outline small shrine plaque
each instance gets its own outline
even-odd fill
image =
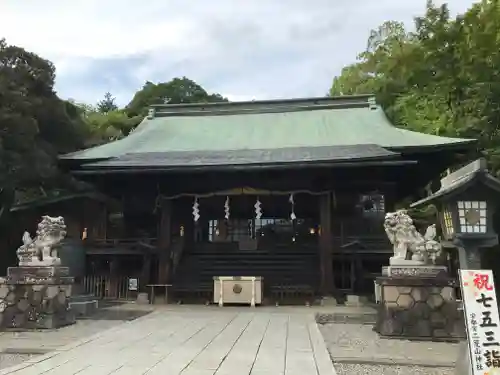
[[[138,289],[138,279],[136,278],[129,278],[128,281],[128,287],[129,291],[137,291]]]

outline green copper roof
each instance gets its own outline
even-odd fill
[[[62,156],[63,159],[87,161],[112,158],[128,155],[150,153],[189,152],[243,150],[272,150],[288,148],[310,148],[332,146],[376,145],[381,147],[400,150],[405,148],[469,144],[475,140],[442,137],[414,132],[394,127],[387,119],[382,109],[376,105],[370,96],[347,96],[334,98],[323,98],[227,103],[166,105],[153,107],[148,116],[131,134],[123,139],[85,150]]]

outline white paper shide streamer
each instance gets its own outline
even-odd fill
[[[224,208],[225,215],[225,219],[228,220],[230,216],[230,204],[229,197],[227,196],[225,201]]]
[[[296,219],[297,218],[295,213],[294,211],[295,205],[294,198],[294,194],[290,194],[289,199],[289,201],[291,205],[291,211],[290,218],[292,221]]]
[[[261,202],[260,201],[258,197],[254,206],[255,210],[256,219],[260,219],[262,216]]]
[[[199,207],[198,198],[196,197],[194,201],[194,203],[192,207],[192,212],[194,221],[196,222],[199,220],[200,216],[199,211]]]

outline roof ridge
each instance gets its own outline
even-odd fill
[[[379,107],[367,102],[365,103],[338,103],[326,104],[304,105],[276,106],[274,107],[270,105],[266,106],[251,108],[237,107],[233,108],[215,107],[208,108],[202,107],[193,107],[188,110],[178,111],[171,111],[169,107],[162,111],[156,111],[152,108],[148,114],[148,119],[164,117],[204,116],[226,115],[253,114],[278,113],[323,110],[345,109],[364,108],[377,109]]]
[[[198,111],[210,112],[222,110],[228,112],[232,110],[246,110],[251,109],[255,111],[264,108],[271,108],[275,109],[282,108],[292,108],[301,107],[305,109],[320,106],[344,106],[348,108],[352,107],[359,108],[360,106],[373,107],[375,103],[374,95],[370,94],[364,94],[362,95],[349,95],[333,97],[319,97],[305,98],[283,99],[261,100],[233,102],[195,103],[169,104],[157,104],[149,106],[149,117],[151,118],[160,113],[178,113]]]

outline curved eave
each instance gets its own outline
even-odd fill
[[[232,165],[191,166],[184,166],[174,167],[168,166],[146,167],[131,167],[89,168],[74,170],[70,173],[77,175],[118,174],[135,174],[177,172],[185,173],[198,172],[235,171],[268,170],[298,169],[309,168],[349,168],[362,167],[383,166],[387,167],[394,166],[415,165],[418,161],[408,160],[393,160],[377,161],[372,160],[368,161],[317,162],[297,163],[279,163]]]
[[[411,204],[409,208],[418,208],[435,202],[438,200],[446,199],[448,197],[452,195],[457,194],[465,190],[474,183],[476,182],[476,176],[477,172],[464,177],[454,185],[444,189],[441,189],[429,196]]]
[[[456,142],[451,142],[427,145],[406,146],[390,147],[382,147],[390,151],[403,155],[409,155],[419,153],[447,152],[445,151],[454,152],[465,152],[473,150],[477,145],[478,141],[474,139],[460,140]],[[117,158],[113,156],[96,158],[90,157],[91,158],[78,157],[79,154],[83,154],[88,150],[83,150],[73,153],[59,156],[59,161],[69,166],[70,164],[75,165],[81,165],[97,163],[111,160]]]
[[[410,205],[411,208],[416,208],[435,203],[437,201],[447,199],[466,190],[471,186],[478,183],[486,186],[496,192],[500,192],[500,180],[489,174],[489,172],[480,170],[469,174],[458,180],[454,183],[447,187],[439,190],[433,194]]]
[[[385,147],[386,149],[403,154],[422,153],[430,153],[438,151],[469,151],[475,148],[478,144],[478,140],[474,139],[460,139],[455,142],[439,143],[428,145],[405,146],[393,147]]]

